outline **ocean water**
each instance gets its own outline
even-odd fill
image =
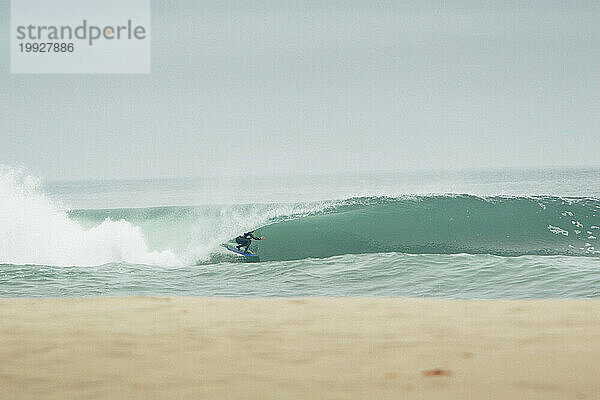
[[[529,169],[408,172],[369,174],[221,177],[134,180],[42,181],[15,168],[1,167],[0,172],[0,297],[131,295],[137,294],[226,296],[387,296],[465,298],[583,298],[600,296],[600,169]],[[266,240],[253,242],[251,250],[260,256],[260,263],[249,263],[221,246],[251,228]]]

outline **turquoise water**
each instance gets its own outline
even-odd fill
[[[162,179],[62,182],[41,182],[21,172],[5,168],[0,173],[0,297],[125,295],[140,294],[224,296],[383,296],[483,298],[595,297],[600,293],[600,169],[567,169],[393,173],[362,175],[271,177]],[[266,240],[252,243],[251,250],[260,255],[261,263],[249,264],[220,246],[240,233],[253,229]]]
[[[439,255],[388,253],[374,253],[337,256],[321,259],[309,259],[279,262],[243,263],[222,263],[193,266],[170,267],[116,263],[88,267],[68,266],[64,267],[0,265],[0,296],[5,297],[130,295],[233,296],[378,296],[471,298],[587,298],[600,296],[600,260],[565,256],[532,256],[506,257],[486,255],[455,254]]]

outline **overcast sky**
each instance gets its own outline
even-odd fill
[[[49,179],[219,175],[236,173],[249,168],[260,173],[368,171],[444,168],[544,166],[600,166],[600,3],[572,1],[453,1],[449,2],[403,1],[242,1],[152,0],[152,73],[148,75],[11,75],[9,48],[9,0],[0,0],[0,164],[23,165],[34,174]]]

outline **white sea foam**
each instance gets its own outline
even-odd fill
[[[149,247],[145,232],[138,226],[123,219],[117,220],[105,219],[88,230],[44,194],[37,179],[28,175],[21,170],[0,167],[0,263],[54,265],[100,265],[112,262],[122,262],[169,266],[189,264],[208,259],[216,253],[225,251],[220,245],[243,232],[259,228],[274,219],[295,218],[324,210],[345,202],[336,201],[293,204],[258,204],[221,206],[217,213],[197,211],[191,229],[180,238],[183,242],[175,243],[169,249],[154,250]]]
[[[176,265],[181,263],[172,251],[150,251],[141,229],[124,220],[116,221],[106,220],[99,225],[87,230],[70,218],[64,210],[59,209],[41,190],[38,180],[26,174],[21,170],[11,169],[0,166],[0,263],[59,265],[99,265],[107,263],[124,261],[134,263]]]
[[[558,227],[550,225],[548,225],[547,229],[551,232],[555,234],[560,234],[566,236],[570,235],[569,234],[569,232]]]
[[[274,220],[293,219],[320,212],[324,210],[336,207],[337,205],[351,203],[347,201],[324,201],[294,204],[256,204],[223,206],[218,216],[201,216],[195,219],[194,229],[191,235],[190,244],[183,252],[182,259],[187,263],[191,263],[208,260],[213,254],[226,251],[220,245],[235,237],[241,233],[256,229]]]

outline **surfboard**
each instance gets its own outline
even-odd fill
[[[238,254],[242,256],[247,257],[250,259],[257,259],[259,258],[258,254],[249,253],[241,251],[234,247],[228,246],[230,245],[223,244],[223,247],[232,252]]]

